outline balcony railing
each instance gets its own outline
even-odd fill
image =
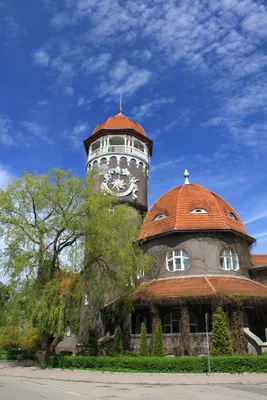
[[[142,151],[136,148],[128,146],[120,145],[112,145],[104,147],[103,147],[91,152],[89,156],[90,160],[100,155],[112,153],[122,153],[124,154],[136,156],[145,160],[146,161],[148,161],[148,155],[147,155]]]

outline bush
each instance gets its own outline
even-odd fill
[[[1,328],[0,333],[0,348],[6,349],[11,348],[20,348],[22,347],[23,339],[22,334],[19,328],[15,327],[4,327],[6,328]]]
[[[85,340],[84,352],[86,356],[97,356],[99,351],[99,347],[98,343],[97,336],[96,332],[92,324],[92,322],[89,322],[88,329]]]
[[[162,335],[162,325],[161,320],[159,320],[156,326],[154,334],[153,343],[153,348],[152,355],[158,357],[164,356],[163,333]]]
[[[148,356],[149,354],[148,342],[147,337],[147,331],[145,323],[142,323],[141,326],[140,344],[140,351],[139,351],[141,356]]]
[[[154,357],[105,357],[65,356],[50,356],[48,365],[52,367],[57,367],[69,369],[87,369],[113,371],[153,372],[188,373],[207,373],[207,357],[176,357],[172,358]],[[254,373],[267,373],[267,357],[257,356],[235,356],[229,357],[218,356],[216,357],[211,357],[211,373],[243,373],[247,372]]]
[[[113,351],[114,353],[120,355],[118,354],[123,354],[123,345],[121,329],[118,325],[115,329],[114,336],[114,340]]]
[[[34,360],[35,358],[35,354],[36,350],[34,349],[22,349],[12,348],[12,347],[7,349],[7,359],[10,360]]]
[[[228,328],[226,315],[221,306],[220,305],[213,315],[212,326],[212,336],[211,351],[211,355],[218,356],[229,356],[233,355],[233,349],[229,331]]]

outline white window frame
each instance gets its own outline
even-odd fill
[[[228,271],[238,271],[239,269],[239,261],[237,253],[231,249],[225,248],[220,252],[220,266],[223,270]],[[229,251],[229,255],[225,253]]]
[[[179,271],[183,271],[189,268],[190,264],[190,259],[189,255],[185,250],[181,249],[177,249],[173,250],[166,255],[166,267],[168,271],[172,272]],[[177,260],[180,259],[181,261],[181,268],[177,268],[176,264],[176,260]],[[169,267],[169,263],[172,262],[173,268],[174,269],[170,269]],[[186,267],[185,260],[188,260],[188,264]],[[180,254],[177,253],[180,252]]]
[[[204,210],[206,209],[199,208],[197,208],[193,210],[189,213],[192,214],[208,214],[208,211]]]

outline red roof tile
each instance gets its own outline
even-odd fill
[[[93,134],[94,134],[103,129],[109,129],[107,130],[118,129],[132,129],[141,134],[145,136],[146,136],[145,132],[141,125],[133,121],[129,118],[122,114],[118,114],[113,117],[108,118],[108,119],[96,127],[92,133]]]
[[[251,264],[254,266],[267,266],[267,254],[251,254]]]
[[[248,235],[242,221],[235,210],[221,197],[202,186],[195,184],[185,184],[169,191],[159,198],[154,204],[148,213],[143,224],[140,238],[144,239],[176,230],[213,229],[232,229],[242,233]],[[191,211],[200,207],[208,212],[204,214],[191,214]],[[155,217],[160,214],[165,214],[167,217],[154,221]],[[230,218],[227,214],[232,214],[235,218]]]
[[[149,298],[160,299],[164,298],[167,299],[172,299],[184,297],[205,297],[217,294],[248,296],[267,296],[267,286],[262,285],[252,280],[242,278],[215,276],[200,276],[198,277],[170,278],[169,279],[155,280],[149,282],[145,282],[138,286],[134,292],[133,297],[138,300]]]

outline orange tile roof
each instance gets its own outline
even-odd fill
[[[96,127],[92,133],[93,134],[94,134],[103,129],[132,129],[141,134],[145,136],[146,136],[146,134],[142,126],[139,124],[133,121],[129,118],[124,115],[119,113],[113,117],[108,118],[108,119]]]
[[[239,232],[248,235],[242,221],[235,210],[221,197],[200,185],[194,184],[185,184],[169,191],[159,198],[150,209],[144,221],[141,233],[140,238],[144,239],[176,230],[213,229],[231,229]],[[203,214],[191,214],[191,211],[200,207],[209,213]],[[167,217],[154,221],[155,217],[160,214],[165,214]],[[235,220],[226,215],[232,213],[236,218]]]
[[[267,254],[251,254],[251,264],[254,266],[267,266]]]
[[[137,300],[154,299],[172,299],[184,297],[205,297],[220,294],[236,296],[267,296],[267,286],[262,285],[252,280],[227,276],[199,276],[195,277],[171,278],[168,279],[156,280],[143,283],[136,288],[133,294],[133,298]]]

